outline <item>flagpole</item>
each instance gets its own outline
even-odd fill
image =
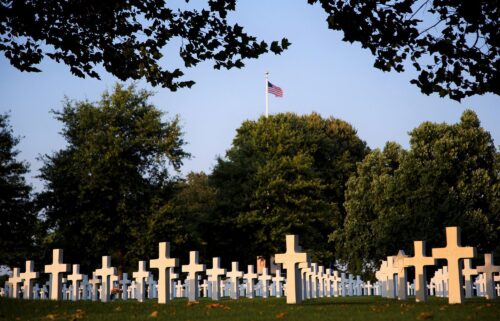
[[[268,76],[269,72],[266,72],[265,75],[265,86],[266,106],[265,117],[268,118],[268,113],[269,107],[268,109],[269,104],[268,95]]]

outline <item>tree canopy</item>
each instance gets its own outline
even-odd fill
[[[212,173],[210,182],[216,189],[217,204],[212,221],[214,225],[211,230],[212,242],[224,248],[235,257],[241,257],[248,260],[248,254],[268,256],[284,249],[283,241],[286,234],[294,233],[300,235],[303,247],[311,252],[313,258],[326,263],[334,260],[333,246],[328,243],[328,234],[342,224],[344,216],[343,206],[345,185],[357,162],[362,160],[367,150],[366,144],[357,136],[356,131],[351,125],[339,119],[331,118],[324,119],[318,114],[300,116],[290,113],[261,117],[258,121],[245,121],[238,130],[231,147],[227,152],[225,158],[220,158]]]
[[[270,50],[275,53],[280,53],[289,46],[288,40],[274,41],[269,45],[246,33],[240,25],[227,23],[227,12],[235,9],[236,0],[209,0],[207,9],[197,10],[169,8],[165,0],[139,0],[121,1],[77,0],[63,1],[41,0],[14,0],[0,2],[0,48],[13,66],[22,71],[39,72],[38,66],[44,57],[66,64],[74,75],[81,77],[89,76],[99,78],[96,67],[102,65],[105,70],[122,80],[145,78],[151,85],[158,85],[174,90],[181,87],[191,87],[195,82],[182,79],[183,73],[178,67],[170,71],[164,67],[165,48],[167,44],[175,39],[183,39],[178,53],[185,67],[192,67],[203,61],[209,60],[214,61],[214,68],[240,68],[244,66],[244,60],[256,58]]]
[[[286,38],[268,43],[246,33],[241,25],[228,23],[227,14],[236,9],[237,0],[208,0],[205,8],[200,10],[169,7],[164,0],[96,1],[13,0],[0,2],[0,49],[13,66],[22,71],[39,71],[38,66],[44,57],[66,64],[75,76],[99,78],[97,66],[103,66],[105,70],[122,80],[145,78],[150,83],[174,90],[192,86],[195,82],[181,78],[184,74],[180,67],[166,68],[166,59],[172,62],[172,54],[166,52],[167,45],[178,39],[182,40],[178,54],[187,69],[207,60],[214,62],[214,68],[242,68],[245,60],[256,58],[269,51],[279,54],[291,44]],[[465,1],[457,0],[380,0],[358,1],[336,0],[306,0],[311,4],[319,3],[328,15],[328,28],[344,32],[344,41],[358,43],[376,56],[374,66],[382,70],[402,72],[408,60],[419,74],[412,82],[426,94],[436,93],[457,100],[473,95],[489,93],[500,94],[499,60],[500,36],[498,2],[486,0]]]
[[[145,255],[147,249],[155,246],[146,243],[149,220],[172,192],[172,175],[182,165],[183,159],[189,156],[182,148],[184,143],[177,117],[165,122],[162,112],[148,102],[150,93],[131,86],[127,88],[117,85],[112,93],[104,93],[101,100],[97,102],[65,100],[63,111],[55,111],[56,118],[64,124],[62,134],[67,142],[67,146],[54,154],[45,156],[40,176],[46,183],[45,189],[37,198],[44,213],[46,226],[52,232],[48,241],[49,246],[60,246],[66,250],[69,259],[78,257],[84,268],[98,264],[101,255],[111,254],[121,268]]]
[[[426,240],[430,247],[444,245],[444,230],[446,226],[461,226],[463,233],[463,243],[477,247],[479,252],[499,251],[498,242],[500,238],[500,218],[498,210],[500,179],[498,168],[498,154],[489,133],[482,128],[476,114],[471,111],[465,111],[459,123],[451,125],[425,122],[410,132],[410,148],[407,152],[395,143],[388,143],[383,150],[373,150],[357,167],[357,171],[348,181],[344,204],[347,214],[343,227],[331,234],[331,239],[337,246],[339,252],[353,273],[365,272],[370,274],[370,268],[375,266],[388,255],[394,255],[402,248],[408,253],[412,253],[414,240]]]
[[[14,136],[12,129],[9,123],[9,117],[7,113],[0,116],[0,231],[0,246],[3,250],[0,253],[0,265],[8,265],[18,263],[28,257],[36,256],[35,246],[39,232],[39,223],[33,207],[31,196],[31,192],[32,188],[26,183],[25,176],[29,170],[28,164],[16,159],[19,153],[16,149],[20,139]]]
[[[405,62],[409,59],[420,75],[410,82],[416,85],[426,94],[437,93],[442,97],[447,96],[456,100],[472,95],[489,93],[500,94],[500,29],[498,25],[500,18],[500,12],[497,1],[483,0],[468,1],[454,0],[375,0],[361,1],[339,0],[308,0],[310,4],[319,3],[328,15],[327,22],[330,29],[342,31],[344,35],[343,41],[360,43],[363,48],[368,48],[376,58],[374,66],[384,71],[404,72]]]

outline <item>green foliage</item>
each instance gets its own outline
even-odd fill
[[[405,62],[409,60],[420,75],[410,82],[419,87],[424,94],[438,93],[442,97],[446,96],[459,101],[464,97],[487,93],[500,94],[499,61],[499,33],[498,23],[500,19],[497,1],[481,0],[469,1],[389,0],[352,1],[348,0],[307,0],[311,4],[319,2],[328,15],[327,22],[330,29],[342,31],[344,35],[343,40],[349,42],[359,42],[363,48],[368,48],[375,57],[374,67],[386,71],[394,70],[398,72],[404,71]]]
[[[40,176],[46,183],[45,189],[39,196],[39,203],[45,214],[47,226],[52,233],[47,242],[50,247],[64,247],[69,260],[79,261],[84,269],[97,266],[102,255],[111,255],[120,267],[143,257],[147,248],[154,248],[153,244],[145,244],[148,220],[161,205],[171,192],[172,178],[169,169],[178,170],[187,154],[181,149],[184,143],[178,117],[168,121],[162,120],[163,113],[148,102],[151,93],[132,87],[124,88],[117,84],[113,93],[104,93],[100,102],[76,101],[65,100],[63,111],[54,112],[57,119],[64,124],[62,134],[67,142],[67,146],[54,154],[45,156]]]
[[[232,257],[247,260],[253,256],[274,254],[283,249],[285,234],[292,233],[300,235],[303,247],[311,252],[314,259],[324,262],[332,262],[334,257],[332,246],[328,244],[328,234],[343,222],[344,215],[343,206],[345,184],[349,176],[355,169],[355,163],[363,158],[367,149],[365,143],[359,139],[351,125],[343,121],[332,118],[324,119],[316,114],[301,116],[289,113],[260,118],[258,121],[245,121],[239,129],[225,159],[219,159],[211,177],[211,183],[217,190],[217,208],[211,221],[213,225],[210,231],[214,237],[212,242],[225,249],[224,253],[230,253]]]
[[[159,208],[148,221],[148,244],[156,244],[162,241],[170,241],[173,254],[177,257],[187,257],[189,251],[195,249],[201,252],[202,259],[209,259],[205,251],[208,242],[212,242],[210,233],[207,234],[207,228],[209,224],[210,215],[214,209],[216,201],[214,188],[208,185],[208,177],[204,172],[196,173],[192,172],[188,173],[185,180],[181,180],[175,185],[173,194],[170,199]],[[157,248],[149,246],[151,251],[152,256],[156,257]]]
[[[414,240],[426,240],[430,247],[444,245],[444,231],[446,226],[458,226],[462,227],[463,243],[476,246],[481,253],[498,249],[499,231],[500,222],[498,212],[500,174],[499,176],[497,154],[490,134],[482,128],[475,113],[469,110],[464,112],[459,123],[452,125],[425,122],[410,132],[410,151],[405,151],[395,144],[387,144],[383,151],[376,150],[369,154],[358,166],[356,173],[349,180],[347,189],[345,206],[347,213],[343,228],[332,234],[331,238],[338,246],[351,271],[359,272],[365,267],[373,266],[387,255],[395,254],[401,248],[411,254]]]
[[[95,78],[100,78],[95,66],[102,65],[106,71],[123,81],[144,78],[153,86],[160,85],[174,91],[183,87],[190,87],[195,83],[190,80],[179,80],[184,74],[178,67],[173,70],[164,69],[164,50],[170,42],[177,39],[183,40],[178,53],[187,69],[207,60],[214,61],[214,68],[240,68],[244,66],[243,60],[254,59],[269,51],[279,54],[289,46],[288,39],[283,39],[280,44],[273,42],[271,48],[267,43],[247,34],[239,24],[230,24],[227,19],[228,12],[235,10],[236,0],[209,0],[207,8],[200,10],[177,9],[167,6],[166,0],[141,0],[115,1],[85,0],[55,1],[43,0],[21,1],[0,1],[0,49],[13,66],[22,71],[39,72],[38,66],[45,57],[66,64],[74,75],[81,77],[89,76]]]
[[[36,215],[33,209],[33,205],[31,199],[31,187],[26,183],[24,175],[28,173],[28,164],[15,159],[19,152],[15,149],[19,142],[19,138],[14,136],[12,129],[9,123],[9,116],[5,114],[0,116],[0,232],[0,265],[18,265],[22,263],[24,259],[33,255],[34,253],[36,237],[39,232],[39,223]]]

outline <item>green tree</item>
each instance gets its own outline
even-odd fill
[[[0,246],[3,250],[0,253],[0,265],[18,265],[24,262],[28,258],[34,258],[36,241],[39,235],[39,224],[31,199],[31,192],[32,188],[27,184],[24,176],[28,173],[29,169],[27,163],[16,160],[19,151],[15,149],[21,139],[13,135],[13,131],[9,123],[9,117],[6,113],[0,116],[0,232]]]
[[[146,248],[155,246],[146,243],[148,220],[172,192],[173,177],[170,170],[177,171],[188,154],[182,149],[184,143],[178,117],[167,121],[162,119],[163,113],[148,101],[152,93],[131,86],[127,88],[117,85],[112,93],[105,92],[99,102],[65,100],[63,111],[54,112],[57,119],[64,124],[62,134],[67,142],[67,146],[54,154],[45,156],[40,176],[46,183],[45,190],[39,195],[39,202],[44,211],[48,228],[53,231],[48,242],[50,246],[60,246],[67,251],[69,260],[79,261],[86,268],[99,264],[101,255],[112,255],[116,263],[122,268],[146,254]]]
[[[187,259],[188,252],[195,249],[202,252],[202,258],[207,260],[206,250],[208,242],[213,242],[209,229],[208,231],[210,216],[216,206],[215,189],[208,184],[208,176],[203,172],[198,173],[190,172],[185,179],[180,180],[175,184],[173,194],[166,204],[160,207],[153,215],[149,221],[147,234],[149,239],[149,244],[156,244],[161,241],[170,240],[173,254],[177,257],[184,257]],[[151,255],[156,255],[156,247],[153,247]]]
[[[349,265],[351,271],[359,272],[366,268],[366,273],[386,256],[395,254],[401,248],[411,253],[414,240],[426,240],[430,247],[443,246],[445,236],[444,231],[446,226],[458,226],[462,227],[463,243],[476,246],[480,252],[498,250],[498,241],[500,237],[498,207],[498,184],[500,179],[497,161],[497,153],[490,134],[482,128],[476,114],[471,111],[465,111],[459,123],[451,125],[426,122],[410,132],[410,151],[405,151],[393,144],[388,144],[383,151],[375,150],[359,164],[355,175],[350,178],[347,189],[345,206],[347,213],[343,228],[330,236],[342,250],[343,258]]]
[[[165,51],[168,44],[177,39],[182,40],[178,54],[187,68],[192,67],[203,61],[214,61],[214,68],[240,68],[244,66],[243,60],[256,58],[269,51],[279,54],[290,45],[287,40],[274,41],[269,45],[246,33],[240,25],[227,22],[228,11],[235,10],[236,0],[209,0],[207,7],[201,10],[178,9],[167,6],[167,0],[132,0],[126,1],[74,0],[64,1],[42,0],[13,0],[0,2],[0,49],[13,66],[22,71],[39,72],[38,66],[45,57],[67,65],[75,76],[99,78],[96,67],[100,66],[121,80],[145,78],[153,86],[159,85],[173,90],[184,87],[192,87],[194,81],[180,79],[185,74],[178,68],[171,70],[164,68]]]
[[[258,121],[246,121],[239,128],[225,159],[220,158],[212,173],[210,182],[217,190],[217,208],[214,215],[212,231],[218,245],[234,258],[248,260],[257,255],[270,255],[284,249],[285,234],[292,233],[300,235],[303,247],[311,252],[314,258],[326,263],[334,260],[333,248],[328,242],[328,234],[343,222],[344,213],[343,206],[345,184],[349,176],[355,169],[355,163],[363,158],[367,149],[365,143],[359,139],[354,128],[344,121],[333,118],[324,119],[318,114],[300,116],[289,113],[260,118]]]
[[[327,22],[330,29],[342,31],[344,35],[343,41],[360,43],[363,48],[367,48],[376,57],[374,67],[386,71],[394,70],[398,72],[403,72],[408,59],[419,73],[418,77],[410,81],[419,87],[424,94],[438,93],[442,97],[447,96],[458,101],[467,96],[488,93],[500,94],[500,80],[499,73],[500,59],[499,51],[500,47],[498,22],[500,18],[497,1],[481,0],[471,1],[449,0],[434,1],[424,0],[373,0],[363,1],[341,0],[307,0],[311,4],[319,2],[328,15]]]

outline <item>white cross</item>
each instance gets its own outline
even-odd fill
[[[39,300],[39,294],[40,288],[37,282],[33,287],[32,290],[33,299],[37,300],[38,298]]]
[[[237,262],[232,262],[232,270],[225,275],[230,279],[231,283],[231,293],[230,295],[231,299],[238,299],[239,297],[239,293],[238,289],[239,285],[239,281],[243,276],[243,272],[239,271],[239,263]]]
[[[334,296],[337,297],[339,296],[339,294],[341,279],[338,271],[333,271],[333,284]]]
[[[427,279],[425,266],[435,266],[436,260],[432,257],[426,256],[426,252],[425,241],[414,241],[414,257],[406,257],[403,262],[405,267],[413,266],[415,269],[415,276],[416,298],[416,302],[427,302],[427,297],[426,283]]]
[[[25,270],[25,272],[20,274],[20,278],[24,279],[24,289],[25,299],[33,299],[33,285],[34,279],[38,278],[39,277],[39,273],[34,271],[34,261],[28,260],[30,261],[26,261]]]
[[[51,265],[45,265],[44,272],[50,274],[51,283],[50,286],[50,300],[61,300],[62,298],[61,286],[62,280],[62,273],[68,272],[69,268],[69,264],[63,264],[63,249],[53,249],[53,260]]]
[[[146,297],[145,292],[145,280],[149,278],[150,274],[150,272],[146,270],[146,261],[139,261],[138,264],[138,270],[137,272],[133,272],[133,277],[135,280],[138,289],[137,298],[139,302],[144,302]]]
[[[388,296],[387,295],[387,286],[388,274],[387,267],[388,265],[387,261],[382,261],[379,270],[375,273],[376,279],[381,282],[380,287],[381,291],[380,295],[384,297]]]
[[[464,259],[463,261],[464,267],[462,270],[462,274],[464,278],[465,282],[465,298],[470,298],[473,296],[472,277],[473,275],[477,275],[478,274],[477,269],[473,269],[471,259]]]
[[[67,279],[71,282],[73,286],[72,290],[73,290],[72,296],[72,300],[75,301],[79,300],[79,290],[78,281],[80,281],[84,278],[82,274],[80,274],[80,265],[78,264],[73,264],[72,269],[72,274],[67,277]]]
[[[269,282],[272,278],[271,275],[268,274],[268,270],[267,268],[263,268],[263,270],[262,274],[258,277],[262,284],[262,297],[264,298],[268,298],[269,296]]]
[[[484,273],[485,279],[486,292],[485,294],[486,299],[495,299],[495,293],[494,288],[495,284],[493,279],[494,273],[500,272],[500,266],[495,266],[493,260],[493,256],[490,252],[489,254],[484,254],[484,258],[485,264],[482,266],[477,266],[477,271],[480,273]]]
[[[128,279],[128,275],[127,273],[123,273],[122,275],[122,279],[118,282],[121,284],[122,288],[122,298],[123,300],[127,300],[128,298],[128,286],[131,282],[132,281]]]
[[[117,272],[115,267],[111,267],[111,256],[102,256],[102,267],[95,271],[97,276],[101,277],[102,282],[101,291],[101,302],[108,302],[110,299],[110,289],[112,281],[111,280],[111,276],[116,276]]]
[[[318,297],[324,297],[324,266],[318,266],[317,275],[318,284],[317,291]]]
[[[202,296],[206,298],[207,296],[208,298],[208,283],[206,279],[204,279],[201,285],[200,286],[200,287],[202,291]]]
[[[432,249],[432,256],[437,259],[446,259],[448,263],[449,283],[449,303],[452,304],[463,303],[463,297],[462,290],[463,282],[461,273],[460,262],[462,259],[469,258],[474,258],[476,255],[476,249],[473,247],[461,247],[460,230],[458,227],[446,227],[446,242],[447,246],[444,248],[436,248]]]
[[[407,256],[404,252],[403,250],[400,250],[394,260],[394,267],[396,268],[396,272],[398,276],[398,283],[397,292],[398,300],[406,300],[408,295],[407,292],[407,278],[406,267],[404,263],[405,258],[407,258]]]
[[[92,275],[92,279],[88,281],[91,286],[92,297],[92,301],[97,301],[99,297],[98,294],[99,284],[101,284],[101,280],[99,278],[96,274],[96,272],[93,272]]]
[[[255,297],[254,288],[254,282],[253,280],[257,279],[258,275],[254,272],[254,266],[252,265],[248,265],[247,270],[248,271],[243,277],[246,281],[247,289],[246,294],[248,298],[253,298]]]
[[[208,276],[208,281],[211,282],[212,286],[212,290],[211,297],[212,295],[212,300],[219,300],[220,298],[220,289],[219,287],[220,277],[226,274],[226,269],[222,269],[220,266],[220,257],[213,257],[212,269],[207,269],[206,272]]]
[[[310,271],[310,262],[301,262],[303,263],[299,263],[298,267],[300,271],[299,276],[300,274],[301,284],[301,299],[305,301],[308,297],[308,288],[307,286],[308,280],[307,276]]]
[[[197,274],[204,271],[206,269],[204,264],[198,264],[199,259],[199,255],[198,251],[190,251],[190,264],[182,266],[182,272],[187,272],[188,274],[186,281],[188,282],[189,286],[188,301],[197,301],[198,297],[198,285]]]
[[[282,287],[281,283],[286,279],[282,276],[281,275],[281,270],[279,269],[276,270],[276,275],[271,279],[275,282],[276,288],[276,297],[278,297],[278,298],[282,296]]]
[[[301,284],[300,275],[297,264],[308,261],[308,257],[307,253],[300,252],[299,239],[297,235],[286,235],[286,252],[281,254],[276,254],[275,258],[275,262],[283,265],[283,268],[287,271],[286,294],[287,304],[296,304],[301,302]]]
[[[13,268],[12,272],[12,276],[8,279],[8,283],[11,284],[11,290],[10,297],[13,298],[19,298],[20,284],[21,284],[23,279],[20,275],[20,269],[18,268]]]
[[[159,245],[159,259],[150,260],[150,268],[154,268],[159,270],[158,287],[158,303],[163,304],[169,302],[170,298],[170,284],[171,286],[170,277],[170,269],[178,266],[180,261],[176,258],[170,258],[170,242],[160,242]]]

